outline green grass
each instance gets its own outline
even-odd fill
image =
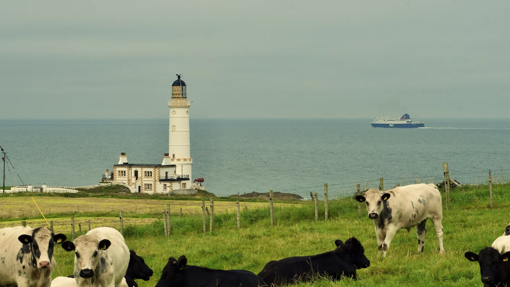
[[[408,233],[405,229],[398,231],[392,242],[386,258],[379,257],[373,223],[367,218],[365,207],[358,216],[358,203],[351,198],[332,200],[329,205],[330,221],[324,222],[324,208],[322,202],[319,221],[315,222],[313,202],[306,202],[275,210],[275,226],[270,226],[269,209],[242,210],[242,228],[237,230],[235,213],[215,215],[214,232],[202,234],[202,216],[172,217],[172,235],[168,238],[163,237],[163,224],[160,220],[146,226],[125,226],[125,236],[128,246],[142,256],[155,273],[151,280],[138,282],[141,287],[154,286],[161,275],[161,271],[170,256],[177,257],[184,254],[188,259],[188,264],[220,269],[245,269],[258,273],[267,262],[291,256],[311,255],[333,250],[335,239],[345,240],[353,236],[360,240],[371,263],[371,267],[358,271],[358,281],[346,280],[335,284],[321,278],[312,284],[300,284],[296,286],[481,286],[478,264],[469,261],[464,258],[465,251],[479,252],[483,247],[491,245],[495,238],[502,235],[509,220],[510,184],[502,184],[494,187],[494,208],[489,208],[489,194],[487,186],[461,188],[452,190],[449,211],[443,203],[445,255],[438,254],[438,243],[431,220],[427,221],[427,233],[424,253],[417,253],[417,239],[415,229]],[[66,252],[57,246],[55,254],[58,264],[53,276],[72,275],[74,254]],[[443,192],[443,202],[446,197]]]

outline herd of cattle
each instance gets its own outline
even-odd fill
[[[66,236],[62,234],[54,234],[50,228],[15,227],[0,229],[0,285],[26,287],[83,287],[87,286],[116,287],[137,287],[136,279],[149,280],[153,272],[140,256],[128,248],[123,237],[117,230],[107,227],[96,228],[72,241],[66,241]],[[187,265],[187,257],[169,258],[156,287],[189,286],[222,287],[238,287],[277,286],[305,281],[310,281],[319,276],[324,276],[332,280],[339,280],[345,277],[356,279],[356,269],[370,267],[370,260],[365,256],[363,245],[354,236],[345,241],[335,240],[335,250],[316,255],[286,258],[267,263],[258,275],[246,270],[219,270]],[[425,224],[428,217],[432,220],[439,243],[439,252],[444,254],[441,195],[436,186],[432,184],[416,184],[396,188],[383,192],[373,189],[367,190],[363,196],[356,196],[357,201],[366,203],[369,218],[374,222],[379,254],[386,256],[393,237],[398,230],[404,228],[408,230],[416,226],[418,241],[418,252],[423,252],[426,232]],[[481,279],[485,286],[510,286],[510,223],[506,228],[504,234],[493,242],[492,247],[483,248],[479,253],[466,252],[465,256],[468,260],[478,262],[481,270]],[[56,264],[53,254],[55,244],[61,244],[63,249],[74,253],[74,271],[72,276],[50,279]]]

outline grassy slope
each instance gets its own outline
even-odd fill
[[[182,218],[176,217],[172,218],[173,234],[169,239],[162,236],[162,221],[157,221],[150,225],[127,227],[126,232],[126,243],[144,257],[147,263],[156,273],[149,282],[139,281],[141,287],[155,285],[169,256],[177,257],[184,254],[188,257],[188,264],[221,269],[245,269],[258,273],[268,261],[290,256],[300,256],[320,253],[334,249],[334,239],[345,240],[352,236],[357,237],[365,247],[367,257],[371,260],[371,267],[359,271],[359,281],[345,280],[336,284],[323,280],[313,283],[314,286],[481,286],[478,264],[467,261],[462,254],[467,251],[477,252],[485,246],[490,246],[494,239],[503,234],[505,227],[509,221],[508,212],[510,185],[495,186],[495,208],[488,209],[488,187],[454,190],[451,195],[451,207],[449,211],[443,206],[446,255],[437,254],[438,245],[431,221],[426,222],[428,231],[424,253],[416,254],[417,242],[415,228],[409,233],[405,230],[400,230],[394,238],[387,257],[381,258],[377,256],[377,247],[373,224],[367,217],[363,207],[362,216],[358,216],[357,202],[348,198],[330,202],[330,221],[324,222],[322,208],[320,221],[316,223],[313,217],[314,212],[311,202],[306,202],[301,206],[289,207],[276,210],[276,227],[269,227],[268,209],[243,211],[243,228],[237,231],[235,214],[223,214],[215,217],[215,232],[202,235],[202,221],[200,217],[190,215]],[[55,255],[59,263],[53,276],[70,275],[73,271],[73,255],[58,247]],[[310,283],[301,286],[312,286]]]

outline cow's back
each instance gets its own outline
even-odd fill
[[[442,218],[442,200],[440,192],[434,184],[413,184],[392,189],[384,192],[391,194],[389,201],[393,212],[393,216],[397,216],[402,229],[402,227],[413,226],[419,223],[429,217],[435,217]]]
[[[119,286],[121,283],[128,267],[130,256],[129,250],[125,242],[124,237],[116,229],[108,227],[101,227],[90,230],[86,235],[94,236],[100,241],[104,239],[108,239],[111,243],[110,247],[107,249],[109,257],[112,259],[113,265],[113,270],[115,273],[114,281],[115,279],[115,286]]]
[[[6,228],[0,229],[0,284],[5,285],[15,285],[17,276],[16,264],[16,258],[18,253],[22,246],[22,243],[17,239],[21,234],[32,235],[32,228],[19,226],[18,227]]]
[[[510,236],[500,236],[493,242],[491,246],[502,254],[510,251]]]

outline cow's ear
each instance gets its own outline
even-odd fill
[[[507,253],[502,254],[500,258],[501,258],[501,261],[505,262],[509,261],[510,257],[510,252],[505,252]]]
[[[392,196],[388,193],[384,193],[381,198],[382,198],[383,201],[386,201]]]
[[[25,245],[31,243],[32,241],[32,237],[29,235],[27,235],[23,234],[25,235],[20,235],[18,238],[18,239],[21,243]]]
[[[361,195],[357,195],[355,199],[359,202],[365,202],[366,200],[367,199],[363,196]]]
[[[57,234],[53,236],[53,240],[58,244],[64,243],[67,238],[64,234]]]
[[[478,261],[479,257],[478,255],[472,252],[467,252],[466,251],[465,256],[469,261]]]
[[[71,251],[75,250],[75,246],[73,242],[69,241],[66,241],[62,243],[62,248],[67,251]]]
[[[337,239],[336,241],[335,239],[335,245],[338,247],[342,246],[344,244],[341,240]]]
[[[177,266],[179,270],[183,270],[186,267],[187,263],[187,259],[184,255],[180,257],[179,258],[177,262]]]
[[[108,239],[104,239],[100,241],[98,245],[98,249],[100,250],[104,250],[108,249],[111,244],[111,243]]]

